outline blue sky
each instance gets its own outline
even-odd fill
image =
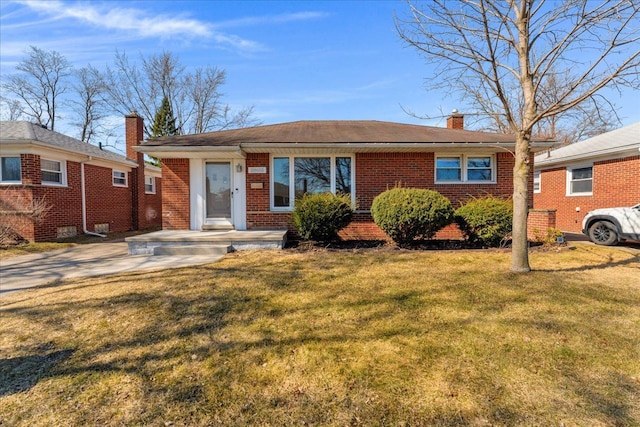
[[[394,29],[394,14],[405,15],[408,6],[402,1],[100,1],[85,2],[65,1],[0,1],[0,73],[12,73],[30,45],[62,53],[76,68],[91,64],[100,68],[113,61],[115,50],[124,51],[131,57],[167,51],[175,52],[186,66],[212,65],[227,70],[227,82],[223,88],[226,102],[234,106],[254,105],[256,117],[265,124],[312,119],[370,119],[444,126],[445,118],[419,120],[405,113],[402,108],[435,117],[446,115],[454,108],[464,110],[457,99],[429,88],[425,81],[430,71],[416,52],[404,46]],[[617,105],[624,124],[640,121],[640,109],[637,102],[638,91],[610,94],[612,103]]]

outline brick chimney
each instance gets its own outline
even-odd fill
[[[132,148],[136,146],[143,140],[144,123],[143,120],[135,111],[130,114],[125,116],[126,150],[126,157],[132,160],[137,161],[139,153]]]
[[[132,191],[132,229],[136,230],[140,229],[140,212],[144,212],[145,197],[144,184],[145,186],[144,165],[144,154],[133,149],[144,139],[144,124],[143,119],[135,111],[130,114],[125,116],[125,127],[126,157],[136,162],[139,166],[131,171],[129,180]]]
[[[450,129],[464,129],[464,115],[459,113],[455,108],[452,113],[447,119],[447,128]]]

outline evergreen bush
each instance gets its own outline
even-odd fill
[[[478,243],[489,246],[499,246],[502,239],[510,233],[512,229],[513,213],[513,206],[510,199],[505,199],[492,196],[486,196],[484,197],[471,199],[465,204],[455,211],[455,220],[458,225],[469,241],[473,243]]]
[[[373,201],[371,211],[374,221],[394,242],[401,246],[408,246],[417,238],[431,239],[437,231],[452,223],[454,211],[449,200],[436,191],[423,189],[407,188],[394,188],[378,195]]]
[[[338,232],[345,227],[351,222],[353,215],[353,209],[351,203],[351,198],[349,194],[337,195],[330,193],[321,193],[317,194],[306,194],[295,202],[295,208],[293,214],[293,222],[301,239],[306,240],[313,240],[325,242],[338,239]]]

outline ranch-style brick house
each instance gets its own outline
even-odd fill
[[[372,221],[369,209],[375,196],[388,189],[398,185],[436,190],[450,199],[455,208],[470,197],[490,194],[509,198],[512,193],[515,137],[509,135],[463,130],[463,116],[457,114],[449,117],[446,128],[376,121],[302,121],[191,135],[163,137],[142,141],[136,150],[161,159],[163,180],[162,209],[162,228],[169,230],[293,230],[291,215],[296,197],[304,193],[331,192],[349,193],[357,209],[353,222],[343,233],[343,237],[369,239],[384,238],[384,234]],[[533,143],[534,151],[552,146],[547,140]],[[448,233],[459,234],[459,230],[443,230],[442,238]],[[529,204],[533,205],[532,190]]]
[[[600,208],[632,206],[640,202],[640,122],[638,122],[570,145],[546,152],[539,153],[535,158],[534,208],[556,210],[556,227],[563,231],[580,233],[582,220],[589,211]]]
[[[10,226],[16,234],[27,241],[44,241],[73,236],[82,233],[100,233],[119,232],[161,226],[162,193],[161,169],[144,163],[144,155],[132,149],[143,138],[142,119],[136,116],[128,116],[126,120],[127,134],[127,157],[112,152],[26,121],[0,122],[0,220],[3,226]],[[42,201],[49,209],[43,220],[38,223],[31,218],[34,202]]]

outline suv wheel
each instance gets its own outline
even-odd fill
[[[618,241],[618,235],[615,227],[612,223],[605,221],[597,221],[590,226],[589,231],[589,236],[592,242],[599,245],[607,245],[605,246],[615,245]]]

